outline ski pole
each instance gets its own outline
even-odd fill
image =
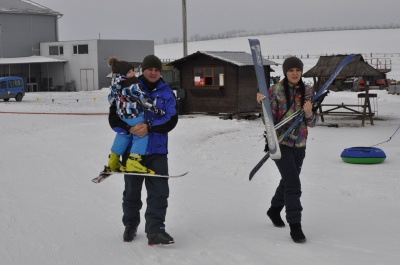
[[[284,119],[280,122],[275,125],[275,129],[279,129],[281,127],[289,121],[294,118],[298,115],[300,114],[301,110],[299,110],[295,112],[289,116]]]

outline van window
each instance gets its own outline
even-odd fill
[[[10,80],[8,84],[9,86],[9,88],[20,87],[22,86],[22,84],[21,80]]]
[[[5,89],[6,87],[6,81],[2,81],[1,83],[0,81],[0,89]]]

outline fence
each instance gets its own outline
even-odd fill
[[[396,84],[398,85],[389,85],[388,92],[388,94],[395,94],[400,95],[400,84]]]

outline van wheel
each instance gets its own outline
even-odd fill
[[[9,98],[4,98],[6,99],[2,99],[7,102],[8,100],[9,102]]]
[[[21,95],[23,94],[17,94],[17,96],[15,98],[17,102],[23,101],[22,100],[23,96]]]

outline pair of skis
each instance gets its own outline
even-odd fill
[[[256,165],[251,171],[249,175],[249,180],[251,180],[257,172],[270,157],[273,159],[280,159],[281,155],[279,147],[279,143],[295,129],[297,125],[304,117],[304,112],[302,109],[296,112],[278,124],[274,126],[272,112],[269,101],[262,59],[260,43],[258,39],[249,39],[250,46],[254,65],[260,94],[267,96],[262,101],[263,116],[266,132],[269,150]],[[327,81],[315,95],[312,100],[314,110],[322,101],[322,99],[326,96],[327,92],[326,90],[343,68],[349,63],[355,59],[355,55],[347,55],[331,75]],[[295,118],[294,122],[291,125],[279,139],[277,139],[276,130],[292,119]]]
[[[97,183],[95,184],[100,183],[112,175],[128,175],[133,177],[136,176],[156,177],[163,178],[176,178],[184,176],[189,173],[188,172],[182,173],[184,174],[172,175],[165,175],[157,174],[137,173],[124,172],[114,171],[102,171],[98,176],[92,179],[92,182]]]

